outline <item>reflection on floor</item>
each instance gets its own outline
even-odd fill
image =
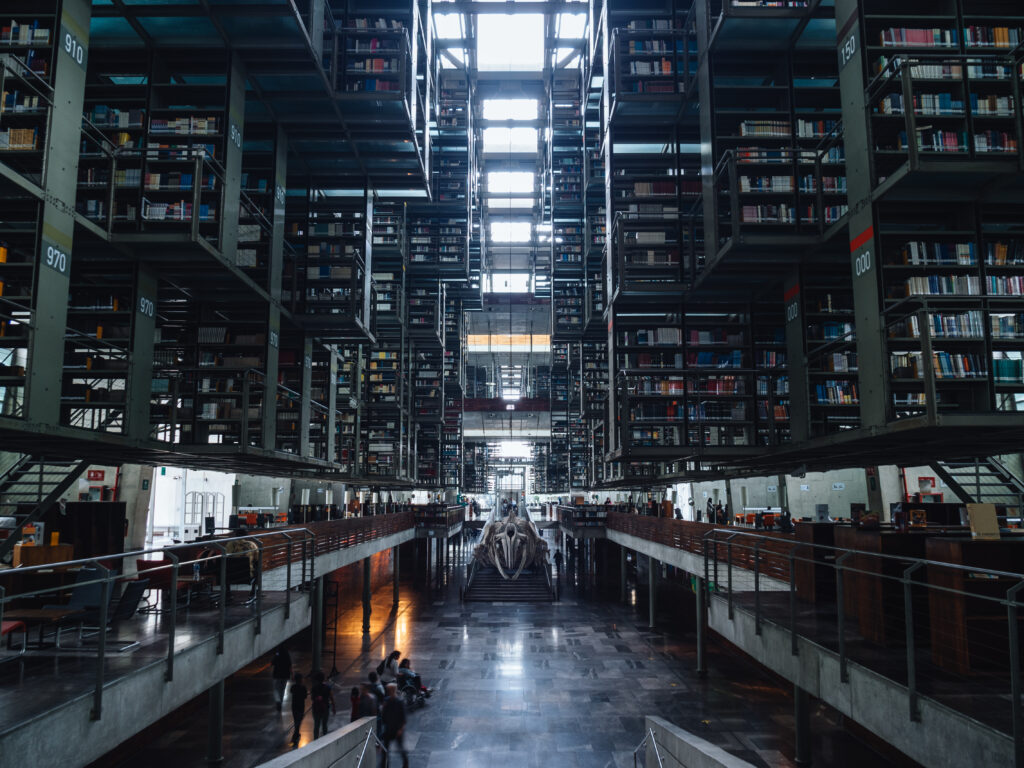
[[[339,712],[330,722],[334,728],[348,721],[348,692],[391,648],[398,647],[437,691],[424,708],[411,714],[407,741],[415,768],[566,766],[633,766],[632,750],[642,737],[644,714],[656,713],[759,766],[792,766],[792,698],[786,689],[745,659],[721,648],[711,647],[708,679],[696,678],[693,639],[652,632],[630,607],[579,597],[567,588],[560,604],[459,604],[457,584],[430,591],[403,587],[400,605],[392,612],[390,587],[375,593],[370,636],[363,638],[360,609],[344,612],[337,625],[336,688]],[[287,751],[291,714],[275,712],[267,659],[234,676],[228,683],[224,766],[247,768]],[[198,699],[190,710],[97,764],[109,768],[144,765],[153,768],[202,764],[207,740],[205,699]],[[815,763],[825,766],[893,766],[843,729],[835,713],[818,710],[813,717]],[[291,649],[301,672],[309,669],[308,638]],[[307,714],[301,744],[309,743],[312,724]],[[332,667],[332,637],[326,643],[325,668]]]

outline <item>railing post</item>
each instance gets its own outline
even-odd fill
[[[704,678],[707,674],[706,653],[706,635],[707,635],[705,602],[707,598],[706,591],[706,580],[697,575],[696,580],[696,606],[697,614],[696,618],[697,644],[697,675]]]
[[[713,573],[715,589],[717,591],[719,582],[718,569],[718,555],[717,546],[718,542],[716,538],[712,538],[713,547],[712,560]]]
[[[90,719],[95,721],[101,719],[103,691],[105,672],[104,664],[106,645],[106,637],[109,606],[111,595],[111,572],[97,561],[96,566],[104,575],[101,587],[99,613],[99,633],[97,647],[97,661],[96,678],[93,699],[93,704]]]
[[[755,602],[755,635],[761,635],[761,599],[759,587],[760,585],[760,540],[756,540],[754,547],[755,562],[754,563],[754,580]]]
[[[286,547],[286,579],[285,602],[285,619],[290,618],[291,588],[292,586],[292,575],[291,571],[293,550],[292,541],[292,537],[286,533],[281,533],[287,538]]]
[[[213,546],[221,552],[220,565],[221,595],[218,619],[218,637],[216,653],[221,656],[224,652],[224,640],[226,624],[226,617],[227,601],[229,593],[229,586],[227,582],[227,550],[221,545],[215,545]]]
[[[180,571],[180,558],[172,552],[166,550],[165,555],[172,560],[171,577],[169,596],[171,602],[169,618],[168,635],[168,648],[165,680],[170,683],[173,679],[177,611],[178,589],[178,583]]]
[[[1024,726],[1022,726],[1021,688],[1020,641],[1018,623],[1018,602],[1017,595],[1024,587],[1023,580],[1007,591],[1007,605],[1010,663],[1011,700],[1015,764],[1017,768],[1024,766]]]
[[[263,554],[264,544],[260,538],[254,539],[258,549],[257,561],[256,588],[255,603],[256,601],[256,612],[254,634],[259,635],[262,630],[262,604],[264,559]]]
[[[727,555],[727,600],[728,616],[729,620],[734,620],[733,586],[733,571],[732,548],[732,539],[738,534],[731,534],[726,541]]]
[[[845,646],[845,621],[844,596],[843,561],[853,553],[845,552],[836,559],[835,565],[836,569],[837,616],[838,645],[840,669],[840,682],[848,682],[848,673]]]
[[[791,549],[788,557],[789,563],[789,597],[790,619],[791,650],[791,654],[795,656],[799,655],[799,650],[797,638],[797,614],[796,591],[795,568],[795,549]]]
[[[915,634],[914,630],[912,598],[912,574],[925,563],[917,562],[904,570],[902,578],[904,601],[904,613],[906,644],[907,680],[910,721],[920,722],[920,714],[918,706],[918,696],[916,682]]]

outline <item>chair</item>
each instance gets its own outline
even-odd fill
[[[15,656],[10,656],[2,661],[6,661],[20,656],[25,654],[27,648],[28,632],[26,624],[20,621],[2,621],[0,624],[0,638],[7,637],[8,648],[10,646],[13,633],[20,632],[22,636],[22,643],[20,652]]]
[[[159,594],[161,602],[170,594],[173,583],[174,574],[171,561],[166,559],[156,560],[148,560],[139,558],[136,562],[136,569],[141,579],[143,573],[149,582],[147,590],[151,595],[155,592]],[[190,604],[194,584],[193,580],[183,578],[179,572],[177,587],[179,599],[184,599],[186,605]],[[158,609],[154,603],[150,604],[150,598],[146,597],[144,606],[139,608],[139,612],[148,613],[157,613],[169,610],[162,606]]]
[[[106,627],[99,627],[99,612],[85,615],[79,619],[81,625],[88,629],[93,630],[93,634],[115,630],[118,624],[134,616],[142,599],[144,594],[148,588],[149,579],[139,579],[128,581],[114,610],[108,613]],[[138,640],[125,641],[121,639],[122,646],[115,650],[122,652],[140,644]],[[90,620],[95,624],[89,625]]]
[[[71,610],[78,609],[83,612],[58,621],[56,629],[56,647],[61,648],[61,633],[64,628],[75,625],[79,626],[79,639],[81,643],[83,618],[91,612],[97,612],[102,600],[102,580],[104,573],[98,568],[94,566],[85,566],[79,572],[69,602],[65,604],[51,604],[42,606],[47,610]],[[107,598],[112,600],[113,592]]]

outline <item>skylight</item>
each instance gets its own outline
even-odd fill
[[[483,130],[484,152],[493,153],[509,152],[522,153],[526,152],[533,153],[537,152],[538,136],[537,128],[521,127],[490,127]]]
[[[435,13],[433,16],[438,39],[442,39],[459,38],[464,37],[462,25],[463,15],[458,13],[447,13],[441,14]]]
[[[587,15],[583,13],[576,14],[562,13],[558,15],[557,37],[562,38],[583,38],[586,30]]]
[[[531,198],[505,198],[487,197],[486,201],[488,209],[497,211],[513,209],[532,209],[536,201]]]
[[[534,192],[534,174],[529,172],[492,171],[488,173],[487,189],[489,193],[506,194],[529,193]]]
[[[544,64],[544,16],[540,14],[479,14],[477,24],[477,58],[480,71],[540,71]]]
[[[538,115],[538,103],[536,99],[488,99],[483,101],[483,117],[488,120],[535,120]]]
[[[493,243],[523,243],[530,241],[532,233],[532,223],[528,222],[504,221],[499,221],[490,223],[490,241]]]

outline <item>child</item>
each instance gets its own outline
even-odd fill
[[[350,722],[353,722],[358,719],[358,715],[360,694],[360,689],[357,687],[353,687],[350,692],[351,714]]]

